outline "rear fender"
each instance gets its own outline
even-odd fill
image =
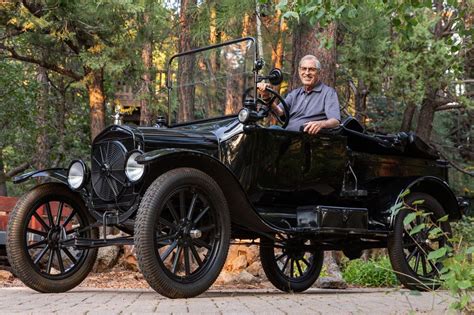
[[[16,184],[24,182],[27,180],[34,178],[40,178],[42,177],[48,179],[68,185],[67,176],[67,169],[61,168],[50,168],[52,169],[39,170],[30,172],[14,177],[13,182]]]
[[[462,215],[456,197],[446,182],[434,176],[423,176],[425,177],[420,177],[410,182],[400,191],[394,204],[395,205],[399,204],[402,200],[405,194],[405,190],[409,190],[410,192],[421,192],[426,193],[433,197],[441,204],[448,215],[449,221],[454,221],[460,219]],[[393,211],[390,218],[390,225],[393,226],[395,216]]]
[[[239,181],[228,167],[222,163],[215,157],[198,151],[185,149],[161,149],[145,153],[135,159],[138,163],[147,165],[150,174],[149,179],[144,183],[145,189],[160,175],[172,169],[183,167],[188,167],[200,170],[213,178],[222,190],[227,200],[231,216],[232,223],[253,231],[264,232],[270,232],[276,230],[265,223],[261,217],[255,211]]]

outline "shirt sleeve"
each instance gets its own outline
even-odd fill
[[[284,99],[288,106],[289,111],[290,110],[293,104],[295,97],[295,91],[297,90],[294,90],[287,94],[287,95]],[[283,105],[280,103],[279,102],[278,106],[280,109],[284,111]]]
[[[340,112],[340,107],[337,94],[335,90],[331,88],[328,92],[326,96],[326,98],[324,108],[327,119],[334,118],[338,120],[339,121],[341,121]]]

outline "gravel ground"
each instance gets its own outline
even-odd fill
[[[109,272],[99,273],[90,273],[88,276],[78,287],[86,288],[117,289],[148,289],[150,288],[148,284],[141,273],[127,270],[117,267]],[[226,285],[216,284],[212,286],[212,289],[223,289],[227,288],[246,289],[258,289],[273,288],[272,283],[266,281],[254,284],[238,284]],[[2,270],[0,273],[0,288],[17,287],[26,287],[18,278],[13,277],[11,273]]]

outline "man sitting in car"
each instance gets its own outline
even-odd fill
[[[300,59],[298,73],[303,86],[293,90],[286,96],[285,100],[288,105],[290,115],[287,130],[298,131],[303,125],[303,131],[312,134],[317,134],[321,129],[328,128],[334,128],[340,125],[340,111],[338,98],[335,90],[321,82],[318,75],[318,71],[322,68],[318,59],[312,55],[307,55]],[[262,82],[257,85],[263,99],[268,99],[270,95],[265,89],[271,85]],[[273,111],[280,116],[284,116],[284,112],[281,104],[277,105],[272,105]]]

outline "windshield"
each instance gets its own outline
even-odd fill
[[[222,116],[235,115],[242,107],[243,96],[246,91],[253,97],[255,92],[255,78],[254,67],[256,59],[256,44],[254,38],[245,38],[176,55],[171,58],[168,69],[169,113],[169,119],[171,124],[185,123],[197,120],[214,118]]]

